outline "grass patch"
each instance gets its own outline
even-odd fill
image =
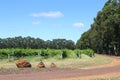
[[[82,54],[81,56],[82,56],[81,60],[80,58],[70,58],[60,59],[59,56],[51,58],[46,59],[42,59],[46,66],[46,67],[50,67],[50,65],[53,61],[57,66],[59,68],[80,68],[94,66],[107,64],[111,62],[112,60],[108,58],[101,56],[92,57],[92,58],[86,55]],[[8,68],[6,69],[11,68],[17,68],[15,64],[16,61],[9,62],[6,60],[1,60],[0,63],[0,68]],[[40,57],[36,56],[31,56],[27,57],[24,57],[25,59],[31,63],[33,68],[36,68],[36,66],[40,61]]]
[[[120,77],[113,77],[109,78],[103,78],[91,79],[94,80],[120,80]]]

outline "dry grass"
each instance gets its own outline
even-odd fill
[[[112,77],[108,78],[103,78],[91,79],[92,80],[120,80],[120,77]]]
[[[46,67],[50,67],[50,65],[53,61],[57,66],[59,68],[81,68],[85,67],[83,68],[87,67],[96,66],[110,63],[112,60],[108,58],[101,56],[97,56],[92,58],[86,55],[82,54],[82,58],[81,59],[77,58],[71,58],[61,59],[51,58],[47,59],[43,59],[44,64],[45,62]],[[1,60],[3,61],[0,61],[0,67],[1,69],[5,68],[9,69],[7,68],[16,68],[15,61],[13,62],[9,62],[5,60]],[[24,59],[26,59],[31,63],[33,68],[37,67],[36,66],[39,62],[39,61],[38,57],[27,57]]]

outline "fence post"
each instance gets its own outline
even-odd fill
[[[78,52],[78,57],[81,58],[81,54],[82,53]]]
[[[14,55],[14,51],[12,51],[13,60],[15,60]]]
[[[61,59],[63,59],[63,50],[61,53]]]
[[[8,62],[10,62],[10,54],[8,54]]]
[[[41,59],[41,52],[42,51],[38,52],[38,57],[40,61]]]

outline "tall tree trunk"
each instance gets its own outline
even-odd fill
[[[116,56],[118,55],[117,50],[117,48],[115,44],[114,47],[114,52]]]

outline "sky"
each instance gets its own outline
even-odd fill
[[[104,5],[107,0],[0,0],[0,38],[16,37],[19,36],[25,37],[30,36],[36,38],[40,38],[46,41],[46,40],[59,39],[57,38],[62,39],[72,40],[75,42],[79,39],[84,32],[90,29],[90,26],[93,22],[93,20],[96,16],[98,11],[100,11]]]

